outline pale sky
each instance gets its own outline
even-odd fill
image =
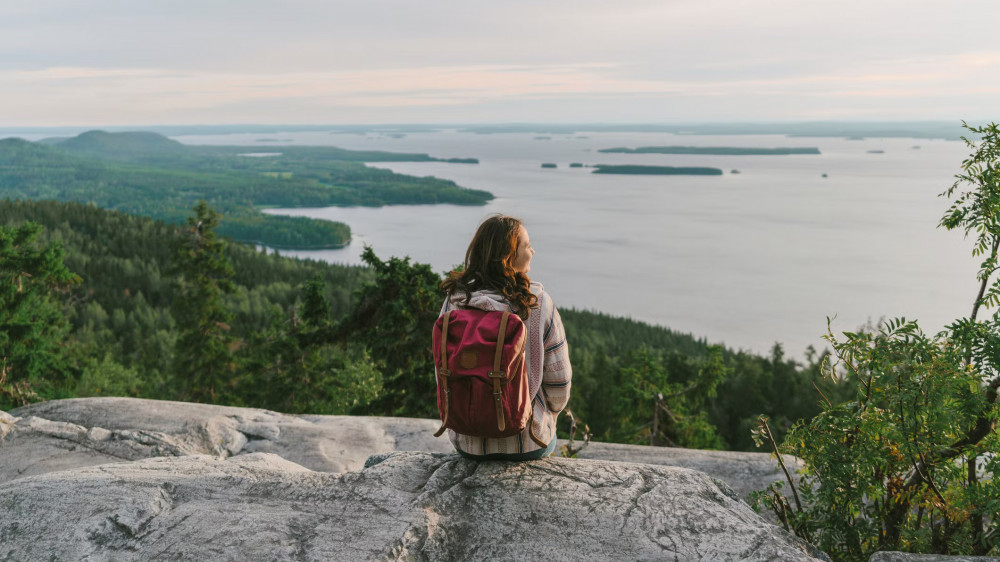
[[[0,127],[272,123],[289,124],[579,122],[634,123],[810,121],[815,120],[997,120],[1000,113],[1000,0],[662,0],[658,1],[522,0],[356,0],[238,0],[7,0],[0,4]]]

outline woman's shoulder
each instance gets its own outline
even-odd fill
[[[540,295],[545,294],[545,290],[543,285],[539,282],[535,281],[531,281],[529,287],[530,292],[537,296],[542,296]]]
[[[535,281],[531,281],[529,290],[537,297],[539,306],[544,312],[553,307],[552,299],[541,283]]]

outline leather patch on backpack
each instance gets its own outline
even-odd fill
[[[476,351],[467,350],[461,353],[459,359],[459,363],[460,367],[467,369],[471,369],[477,367],[479,363],[478,359],[478,355]]]

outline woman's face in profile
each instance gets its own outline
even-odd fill
[[[530,269],[530,262],[534,254],[534,250],[531,246],[527,231],[523,225],[519,227],[517,247],[513,261],[513,267],[516,272],[527,274]]]

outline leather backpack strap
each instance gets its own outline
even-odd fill
[[[448,419],[450,406],[450,395],[449,378],[451,374],[448,368],[447,346],[448,330],[448,326],[451,312],[450,310],[445,313],[443,317],[441,339],[441,350],[440,357],[442,363],[438,371],[438,375],[442,377],[441,382],[443,385],[445,393],[443,421],[440,428],[435,432],[434,437],[439,437],[445,430]]]
[[[504,310],[499,329],[496,347],[493,369],[489,374],[492,380],[494,392],[493,392],[498,428],[499,431],[505,431],[505,420],[503,412],[502,393],[501,379],[506,379],[506,373],[500,370],[502,359],[502,352],[505,339],[507,323],[511,312]]]

